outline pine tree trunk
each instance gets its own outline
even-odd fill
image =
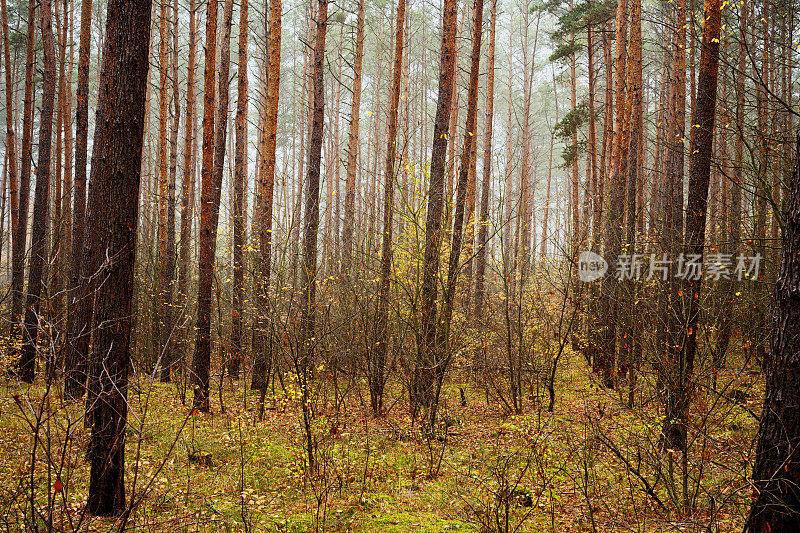
[[[479,325],[483,317],[483,313],[485,302],[486,254],[486,248],[488,241],[489,219],[489,200],[491,184],[491,165],[493,126],[495,63],[495,49],[497,6],[497,0],[491,0],[490,15],[490,28],[488,48],[488,71],[485,122],[484,156],[481,192],[481,200],[476,263],[476,276],[474,306],[474,318]]]
[[[631,122],[628,151],[627,178],[626,254],[636,254],[637,223],[638,213],[643,209],[643,205],[637,205],[637,197],[639,185],[643,178],[639,162],[640,149],[644,140],[642,94],[643,90],[642,79],[642,65],[641,0],[632,0],[630,18],[629,58],[628,73],[628,108]],[[621,341],[620,352],[626,354],[624,358],[625,365],[620,365],[619,374],[624,378],[627,372],[629,383],[629,406],[633,406],[635,386],[641,348],[640,333],[640,311],[637,304],[637,280],[632,277],[625,284],[628,313],[626,320],[626,330]]]
[[[161,381],[168,382],[171,378],[171,370],[174,365],[174,313],[173,309],[175,268],[176,263],[175,228],[175,202],[177,171],[178,136],[180,121],[180,95],[178,79],[178,52],[177,27],[178,21],[177,10],[178,4],[176,0],[171,7],[170,31],[172,38],[172,42],[169,53],[172,83],[172,100],[174,108],[169,140],[169,155],[165,229],[166,233],[163,262],[163,274],[161,292],[163,298],[161,314],[161,333],[160,344],[162,352]]]
[[[99,376],[99,391],[103,398],[93,410],[90,477],[87,510],[95,515],[113,515],[122,512],[126,507],[124,481],[124,449],[127,408],[127,379],[130,355],[131,312],[133,299],[139,188],[143,138],[145,81],[147,72],[151,0],[110,0],[108,6],[108,25],[100,77],[97,122],[94,144],[95,155],[91,171],[91,189],[87,212],[88,237],[98,239],[93,243],[114,259],[104,263],[101,275],[103,281],[96,295],[95,313],[98,326],[93,335],[92,356],[104,370]]]
[[[396,20],[394,64],[389,111],[388,137],[385,170],[384,197],[384,211],[380,275],[380,288],[376,307],[377,341],[374,355],[369,362],[368,378],[369,382],[371,406],[374,414],[379,415],[383,410],[383,391],[386,379],[386,361],[389,343],[388,317],[392,255],[392,245],[396,154],[397,143],[398,113],[403,57],[406,0],[398,0]]]
[[[186,111],[181,194],[181,210],[178,287],[179,299],[183,314],[188,311],[188,284],[192,225],[194,202],[194,186],[196,151],[195,75],[196,41],[195,0],[189,0],[189,24],[186,97]],[[187,338],[188,332],[182,332],[182,341],[179,354],[174,362],[175,366],[182,365],[181,361],[186,351],[184,343],[188,344]]]
[[[32,238],[22,353],[19,366],[20,377],[23,381],[32,382],[35,374],[38,351],[37,343],[41,305],[42,286],[45,280],[44,269],[48,258],[47,247],[48,238],[47,233],[50,197],[50,163],[56,78],[56,62],[53,38],[51,0],[42,0],[40,15],[44,61],[43,84],[38,156],[32,228]]]
[[[231,361],[229,367],[229,374],[234,379],[238,379],[243,352],[242,341],[242,330],[243,304],[245,299],[244,280],[244,221],[245,183],[247,179],[247,130],[246,125],[248,101],[247,52],[248,17],[249,5],[248,0],[242,0],[240,8],[238,49],[237,104],[235,123],[234,195],[233,222],[233,304],[231,330]]]
[[[11,285],[12,299],[12,338],[15,342],[24,337],[22,330],[23,326],[23,319],[25,259],[27,246],[28,211],[30,191],[30,179],[32,152],[33,105],[33,80],[35,68],[35,32],[36,26],[35,17],[37,4],[35,0],[30,0],[29,4],[26,49],[25,88],[23,110],[23,129],[21,147],[21,167],[19,191],[19,206],[17,219],[18,223],[13,236],[12,251],[12,281]]]
[[[741,189],[743,182],[743,171],[744,141],[742,135],[737,135],[734,144],[734,164],[731,170],[729,222],[728,227],[728,244],[726,248],[726,253],[730,253],[733,258],[739,254],[739,243],[741,236]],[[744,132],[745,100],[745,72],[747,56],[747,26],[749,7],[746,0],[740,5],[741,17],[735,87],[736,102],[735,109],[736,131]],[[735,282],[731,279],[725,282],[723,292],[726,296],[723,306],[720,312],[721,321],[717,339],[716,353],[717,357],[717,369],[721,369],[724,365],[726,354],[730,344],[732,331],[733,299],[731,295],[735,293]]]
[[[775,289],[775,310],[769,357],[765,364],[766,382],[765,397],[760,419],[753,471],[753,502],[745,527],[745,532],[756,533],[767,531],[774,533],[789,533],[800,529],[800,492],[796,481],[800,478],[800,460],[796,452],[800,443],[800,364],[798,357],[800,334],[800,135],[796,142],[795,168],[791,178],[782,243],[782,258]]]
[[[684,143],[685,129],[686,83],[686,0],[678,0],[676,5],[675,42],[673,48],[672,75],[670,81],[670,120],[665,171],[667,183],[666,221],[664,235],[665,252],[669,252],[676,258],[682,247],[681,238],[684,232],[683,198],[685,154],[686,148]],[[680,355],[681,329],[680,321],[683,313],[679,293],[680,285],[676,279],[668,279],[666,290],[667,299],[665,312],[669,314],[664,377],[668,391],[679,390],[682,373],[679,363]],[[667,397],[667,403],[677,401]],[[672,437],[679,439],[679,434]],[[669,437],[665,442],[673,440]]]
[[[324,64],[328,6],[328,0],[319,0],[316,15],[316,25],[314,53],[311,71],[311,82],[313,89],[312,125],[309,143],[308,164],[306,179],[306,187],[303,236],[303,260],[301,274],[301,298],[302,312],[301,321],[299,371],[304,374],[312,357],[315,341],[316,315],[317,234],[319,226],[319,193],[324,120]],[[302,388],[307,392],[307,387]]]
[[[268,299],[271,270],[271,259],[273,204],[277,132],[278,106],[280,93],[282,18],[282,0],[272,0],[270,4],[266,102],[263,136],[263,148],[260,165],[256,215],[259,240],[259,278],[256,284],[257,312],[257,340],[252,382],[252,388],[266,389],[272,358],[272,350],[268,341],[270,328]]]
[[[86,198],[87,141],[88,133],[88,90],[91,30],[92,0],[83,0],[81,7],[81,21],[78,56],[75,122],[75,160],[72,243],[67,313],[67,349],[65,365],[65,392],[68,396],[77,398],[83,395],[85,388],[88,359],[85,353],[82,358],[75,350],[73,330],[80,296],[78,289],[80,282],[81,263],[83,256]]]
[[[344,213],[342,242],[343,246],[342,256],[343,273],[348,276],[352,270],[353,252],[353,238],[355,215],[356,178],[359,147],[359,129],[362,77],[364,37],[364,0],[358,0],[358,8],[356,26],[356,42],[353,79],[353,94],[351,104],[348,144],[347,175],[346,180]]]
[[[437,344],[437,303],[440,246],[442,238],[442,220],[445,190],[445,163],[453,87],[457,4],[456,0],[444,0],[443,9],[439,83],[437,106],[434,124],[429,180],[428,203],[426,221],[423,278],[421,293],[422,323],[422,338],[418,348],[416,364],[410,390],[410,405],[413,419],[419,412],[420,408],[432,409],[434,400],[435,368],[441,358]]]
[[[473,145],[476,141],[476,128],[479,68],[482,31],[483,0],[474,0],[472,9],[473,31],[470,77],[467,99],[467,112],[462,153],[456,191],[456,204],[449,261],[447,282],[444,294],[437,335],[437,349],[441,358],[434,367],[435,377],[432,403],[428,407],[428,417],[427,422],[431,428],[435,427],[438,398],[442,383],[451,355],[449,348],[449,340],[450,326],[455,300],[456,287],[461,264],[461,255],[464,233],[465,209],[470,163],[470,156],[473,152]]]
[[[218,214],[220,184],[215,181],[216,175],[214,171],[214,127],[216,91],[217,0],[209,0],[207,4],[206,27],[206,44],[204,68],[204,101],[202,131],[202,185],[200,215],[198,271],[199,276],[198,287],[196,321],[196,342],[192,365],[194,389],[194,408],[200,411],[209,411],[209,380],[211,349],[211,340],[210,319],[216,234],[215,210]]]
[[[696,107],[691,119],[689,186],[688,202],[686,211],[685,254],[703,254],[705,241],[706,219],[717,93],[717,80],[721,15],[721,0],[706,0],[704,10],[704,25]],[[683,279],[681,285],[684,313],[680,318],[683,325],[677,376],[669,382],[663,431],[665,447],[686,452],[686,436],[689,404],[692,393],[692,379],[697,342],[697,332],[699,320],[702,276],[695,280],[689,275]]]
[[[7,9],[7,0],[0,0],[0,6],[2,19],[3,41],[3,55],[5,66],[6,140],[6,150],[10,199],[11,228],[12,242],[18,230],[21,200],[19,196],[20,192],[18,181],[17,165],[16,142],[14,129],[12,67]]]
[[[616,51],[615,82],[616,112],[614,134],[612,142],[612,168],[610,190],[611,194],[609,214],[606,220],[606,259],[613,266],[622,249],[622,237],[624,218],[624,207],[627,161],[625,155],[624,123],[628,120],[626,101],[627,20],[626,14],[627,0],[622,0],[617,4],[616,21]],[[604,276],[601,286],[600,307],[607,310],[603,323],[603,337],[595,362],[595,370],[600,376],[605,387],[614,387],[614,367],[616,351],[617,323],[616,302],[618,283],[615,275]]]

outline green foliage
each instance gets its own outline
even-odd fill
[[[616,3],[609,0],[596,1],[588,0],[575,4],[573,8],[567,8],[559,14],[559,9],[563,4],[557,0],[552,0],[547,4],[549,13],[559,15],[555,30],[551,33],[551,37],[554,42],[563,44],[572,40],[571,35],[583,32],[588,25],[601,26],[614,16]],[[556,60],[551,55],[551,62]]]
[[[575,159],[580,156],[580,154],[584,152],[587,144],[585,140],[579,140],[577,145],[568,144],[563,147],[561,155],[562,161],[559,167],[565,168],[570,167]]]
[[[585,125],[589,121],[590,117],[589,106],[585,103],[580,103],[573,109],[568,112],[554,127],[553,133],[558,139],[565,140],[571,138],[573,134]]]
[[[558,44],[553,53],[550,55],[549,60],[553,62],[565,59],[570,58],[573,53],[577,53],[583,50],[584,46],[574,41],[572,42],[567,42]]]

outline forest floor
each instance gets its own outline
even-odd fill
[[[690,451],[685,461],[679,452],[659,452],[660,400],[648,385],[636,394],[636,409],[627,409],[627,390],[612,391],[596,387],[581,355],[569,352],[558,369],[555,410],[547,413],[544,389],[534,390],[519,414],[509,414],[497,397],[487,397],[464,372],[443,390],[442,426],[433,439],[412,430],[402,386],[392,383],[387,392],[390,414],[380,418],[370,417],[365,387],[339,399],[327,383],[315,390],[314,476],[308,475],[308,451],[295,391],[268,393],[263,420],[259,420],[258,395],[242,380],[213,391],[212,414],[191,413],[181,397],[181,384],[163,384],[138,376],[130,388],[126,451],[126,492],[134,507],[125,528],[147,531],[334,531],[435,533],[449,531],[577,532],[588,531],[740,531],[750,498],[748,478],[760,399],[763,382],[757,375],[727,373],[715,392],[700,386],[693,406]],[[89,474],[85,456],[91,431],[83,427],[83,403],[64,403],[60,391],[0,378],[0,527],[8,531],[25,530],[33,500],[41,529],[52,521],[55,530],[119,530],[119,521],[84,516]],[[460,389],[464,388],[467,406],[461,406]]]

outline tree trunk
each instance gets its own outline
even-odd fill
[[[743,182],[743,166],[744,144],[743,135],[736,135],[734,146],[734,162],[729,185],[730,195],[730,206],[728,218],[728,227],[729,235],[725,253],[730,253],[732,257],[737,257],[739,250],[739,243],[741,236],[741,189]],[[749,8],[747,0],[744,0],[740,8],[741,12],[738,57],[737,61],[735,89],[736,99],[735,109],[736,131],[743,132],[745,111],[745,73],[747,54],[747,26]],[[733,299],[731,295],[735,293],[735,283],[733,279],[725,280],[723,292],[725,299],[720,313],[721,319],[717,340],[716,353],[716,369],[721,369],[724,365],[726,355],[730,342],[732,331]]]
[[[398,0],[396,20],[394,67],[389,110],[388,138],[385,169],[384,200],[384,212],[380,274],[380,287],[376,309],[377,341],[374,355],[369,361],[368,376],[372,411],[377,415],[383,411],[383,391],[385,383],[386,360],[389,343],[388,318],[391,267],[392,262],[393,204],[395,181],[395,165],[398,112],[403,56],[406,0]]]
[[[204,105],[202,130],[202,180],[198,268],[199,274],[196,320],[196,342],[192,365],[194,387],[194,408],[203,411],[209,411],[209,381],[211,342],[210,320],[217,219],[221,185],[215,181],[216,175],[214,171],[214,128],[217,31],[217,0],[209,0],[207,4],[205,65],[204,70]]]
[[[663,239],[666,250],[676,257],[682,248],[681,238],[684,232],[683,195],[684,183],[685,143],[686,71],[686,0],[677,0],[676,9],[675,42],[673,48],[672,75],[670,82],[670,119],[671,123],[668,127],[667,153],[665,174],[668,181],[666,189],[666,221]],[[668,391],[678,390],[682,372],[679,365],[681,346],[681,322],[682,312],[679,292],[680,284],[676,279],[668,279],[666,286],[666,299],[665,312],[669,315],[664,375]],[[666,398],[667,404],[675,399]]]
[[[345,275],[349,275],[352,268],[353,240],[355,213],[356,178],[359,141],[359,126],[362,80],[363,49],[364,43],[364,0],[358,0],[358,7],[356,27],[356,43],[353,80],[353,91],[348,141],[348,149],[347,170],[342,241],[343,245],[342,257],[343,271]]]
[[[167,0],[159,0],[159,57],[158,64],[159,76],[158,97],[159,101],[157,147],[158,205],[157,233],[156,282],[156,301],[151,319],[153,326],[153,336],[152,340],[156,355],[161,365],[161,381],[169,381],[170,373],[170,363],[165,344],[168,326],[164,320],[168,305],[166,301],[167,293],[167,215],[168,193],[168,139],[167,128],[169,116],[169,96],[167,85],[171,64],[167,46],[168,40],[168,31]]]
[[[704,250],[708,193],[716,106],[720,26],[721,20],[721,0],[706,0],[704,10],[704,24],[700,67],[697,91],[697,104],[691,120],[689,186],[689,192],[686,216],[685,253],[702,256]],[[686,454],[686,436],[689,404],[692,393],[691,383],[697,344],[697,333],[700,310],[702,275],[695,279],[690,276],[683,278],[681,285],[685,311],[681,316],[681,323],[686,325],[682,332],[682,340],[677,374],[669,383],[663,433],[666,447],[681,450]]]
[[[98,326],[93,335],[92,359],[104,369],[98,376],[100,393],[104,399],[94,407],[91,443],[91,466],[87,510],[95,515],[113,515],[125,510],[124,467],[124,449],[127,408],[127,379],[130,355],[131,309],[133,300],[140,176],[145,112],[144,102],[150,28],[151,0],[110,0],[108,4],[108,20],[101,72],[90,193],[87,212],[87,226],[92,228],[87,236],[111,259],[105,262],[100,273],[103,279],[96,294],[95,312]]]
[[[497,6],[497,0],[491,0],[490,15],[490,30],[488,48],[488,70],[485,122],[484,156],[481,192],[481,202],[476,263],[476,276],[474,306],[474,318],[479,324],[482,319],[485,302],[486,247],[488,242],[489,216],[489,199],[491,184],[491,166],[493,123],[494,88],[495,66],[495,49]]]
[[[43,84],[36,185],[32,230],[32,239],[22,352],[20,360],[20,377],[23,381],[32,382],[34,378],[38,348],[37,343],[41,305],[42,285],[45,280],[44,269],[48,259],[47,246],[48,239],[47,232],[49,209],[50,162],[56,78],[56,63],[53,37],[51,5],[49,0],[42,0],[40,14],[44,60]]]
[[[195,77],[196,41],[195,0],[189,0],[189,25],[186,100],[186,114],[184,144],[183,151],[184,155],[182,175],[181,210],[178,287],[180,303],[183,307],[181,313],[186,313],[188,309],[188,284],[193,211],[194,205],[194,186],[196,151]],[[186,352],[183,342],[180,347],[180,352],[173,364],[182,365],[181,360]],[[182,335],[182,341],[188,344],[186,331]]]
[[[313,61],[311,75],[313,109],[306,181],[305,211],[303,245],[303,259],[301,275],[301,297],[302,313],[301,322],[299,371],[304,373],[313,355],[313,348],[315,343],[316,305],[317,235],[319,224],[319,189],[324,120],[324,61],[327,24],[328,0],[318,0],[317,21]]]
[[[443,0],[442,34],[441,43],[439,83],[437,106],[434,124],[429,180],[428,202],[426,220],[424,261],[423,266],[423,279],[421,291],[422,325],[422,337],[418,346],[417,359],[410,391],[410,405],[413,419],[418,413],[420,408],[432,409],[435,377],[434,370],[440,359],[437,344],[437,303],[440,245],[442,238],[442,220],[445,190],[445,163],[453,87],[457,4],[457,0]]]
[[[18,182],[17,166],[16,143],[14,130],[13,99],[12,66],[10,51],[10,42],[6,0],[1,0],[0,5],[3,29],[3,50],[5,66],[6,134],[6,148],[8,176],[10,187],[11,234],[13,240],[18,230],[21,200],[19,196],[20,192]]]
[[[745,527],[745,532],[758,533],[768,531],[775,533],[788,533],[800,530],[800,491],[796,482],[800,477],[800,459],[796,452],[800,443],[800,361],[800,278],[800,135],[797,137],[795,167],[791,179],[782,246],[782,258],[775,289],[775,305],[769,357],[765,365],[766,382],[765,397],[761,415],[753,471],[754,499]]]
[[[173,309],[175,269],[176,263],[175,236],[175,201],[177,168],[178,137],[180,118],[180,96],[178,78],[178,46],[177,31],[178,17],[177,12],[178,4],[176,0],[172,4],[170,21],[172,41],[170,53],[172,88],[172,99],[174,108],[169,141],[169,161],[166,204],[165,237],[163,274],[161,292],[163,298],[161,316],[161,337],[160,341],[162,366],[161,381],[168,382],[171,378],[171,370],[174,365],[174,313]]]
[[[613,266],[621,252],[624,217],[624,207],[627,161],[625,154],[624,123],[628,121],[626,101],[627,20],[626,16],[627,0],[622,0],[617,4],[616,21],[616,48],[615,82],[616,112],[614,134],[612,144],[612,169],[610,189],[611,194],[610,207],[606,223],[606,256]],[[613,273],[604,277],[601,285],[600,308],[607,310],[603,324],[603,332],[602,345],[595,360],[595,370],[601,377],[605,387],[614,387],[614,366],[616,351],[617,323],[616,302],[618,283],[616,277]]]
[[[75,351],[75,339],[73,332],[80,295],[78,291],[83,254],[85,227],[87,150],[88,126],[88,96],[91,30],[92,0],[82,0],[81,13],[80,40],[78,54],[78,79],[76,96],[75,131],[75,163],[73,217],[73,235],[70,272],[70,303],[68,307],[67,332],[67,341],[68,345],[65,368],[65,392],[72,397],[80,397],[84,393],[88,363],[88,353],[80,354]]]
[[[36,6],[36,0],[30,0],[29,4],[26,49],[25,89],[23,113],[23,129],[21,147],[21,169],[19,191],[19,206],[17,219],[18,223],[13,236],[12,251],[12,281],[11,285],[12,299],[12,339],[16,340],[25,336],[22,334],[23,318],[25,260],[27,244],[28,211],[30,191],[30,179],[32,152],[33,105],[33,80],[35,68],[35,34],[36,24],[35,20]]]
[[[245,185],[247,178],[247,130],[246,125],[248,101],[247,50],[249,0],[242,0],[240,8],[238,50],[238,61],[237,106],[235,122],[234,197],[233,226],[233,301],[231,332],[231,347],[232,351],[229,372],[233,379],[238,379],[243,352],[242,341],[242,330],[243,304],[245,299],[244,280],[244,231]]]
[[[445,372],[451,357],[449,342],[450,325],[454,304],[457,281],[460,269],[465,217],[465,209],[470,163],[470,156],[473,152],[473,145],[476,141],[475,133],[476,129],[479,65],[482,30],[483,0],[474,0],[472,10],[473,30],[470,78],[467,100],[467,111],[462,152],[456,192],[456,205],[448,270],[447,284],[444,293],[437,337],[437,349],[440,359],[434,368],[435,377],[432,403],[428,404],[427,423],[431,429],[435,427],[438,398]]]
[[[268,374],[268,366],[272,360],[272,352],[268,341],[270,328],[269,317],[268,293],[271,274],[271,258],[273,207],[277,133],[278,107],[280,93],[282,18],[282,0],[271,0],[268,33],[269,42],[268,49],[266,104],[264,119],[263,144],[261,156],[256,214],[259,239],[259,267],[260,277],[256,284],[257,296],[257,341],[252,381],[253,388],[263,389],[267,386]]]
[[[628,109],[631,121],[628,151],[627,180],[626,254],[636,254],[637,225],[638,213],[643,209],[643,205],[637,205],[637,196],[639,185],[643,178],[639,162],[640,149],[644,140],[642,94],[643,90],[642,79],[642,63],[641,0],[635,0],[631,3],[628,78]],[[622,359],[625,364],[620,366],[619,373],[623,377],[628,373],[629,385],[629,406],[633,406],[636,376],[641,348],[640,333],[640,311],[637,304],[637,281],[632,275],[625,285],[628,311],[626,330],[621,340],[620,352],[626,354]]]

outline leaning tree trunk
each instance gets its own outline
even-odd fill
[[[467,113],[462,154],[456,191],[456,209],[454,219],[451,250],[449,259],[447,285],[443,301],[438,342],[440,347],[445,347],[448,342],[450,324],[453,310],[457,280],[460,268],[464,231],[464,224],[466,220],[466,200],[471,156],[474,152],[473,147],[476,140],[477,104],[481,39],[482,33],[483,0],[474,0],[473,7],[473,42],[471,60],[470,80],[467,98]],[[440,364],[437,370],[437,377],[440,381],[445,369]]]
[[[697,90],[697,105],[692,115],[690,143],[689,195],[686,213],[685,254],[702,256],[705,243],[707,204],[716,106],[721,0],[706,0],[704,10],[704,25],[700,69]],[[682,281],[681,292],[683,296],[685,310],[679,317],[683,326],[681,347],[675,375],[669,380],[663,432],[665,448],[681,450],[686,454],[686,437],[689,402],[692,394],[691,385],[697,342],[702,276],[697,279],[687,276]]]
[[[102,398],[93,409],[90,477],[87,510],[96,515],[113,515],[125,510],[124,467],[125,432],[127,409],[127,380],[130,355],[131,311],[133,299],[139,188],[145,113],[145,86],[148,58],[151,0],[109,0],[106,37],[101,68],[97,120],[87,217],[89,227],[101,227],[102,231],[89,233],[105,242],[98,243],[110,260],[104,263],[100,275],[103,280],[96,293],[95,314],[98,324],[92,338],[92,358],[95,365],[104,368],[98,377],[98,389]]]
[[[412,417],[416,417],[420,408],[427,408],[431,406],[435,378],[434,367],[438,359],[437,346],[437,305],[440,245],[442,238],[442,218],[444,205],[445,163],[453,88],[457,4],[457,0],[443,0],[443,13],[438,98],[434,126],[429,178],[429,186],[426,222],[422,288],[421,289],[422,337],[418,346],[417,359],[410,391],[410,404]]]
[[[38,159],[36,174],[36,186],[32,227],[31,257],[30,261],[26,307],[23,336],[23,344],[19,367],[20,377],[23,381],[32,382],[35,374],[42,289],[44,278],[44,270],[48,259],[47,246],[47,229],[49,213],[49,197],[51,150],[56,73],[52,24],[52,17],[50,0],[42,0],[40,10],[42,40],[44,57],[43,62],[44,69]]]

